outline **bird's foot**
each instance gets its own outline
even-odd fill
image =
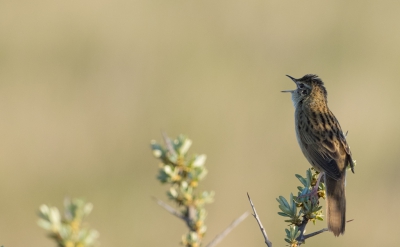
[[[309,197],[311,201],[316,202],[317,202],[319,197],[318,194],[318,187],[316,184],[309,193],[302,195],[298,196],[298,198],[302,198]]]
[[[314,185],[312,189],[309,193],[299,196],[299,198],[309,197],[312,201],[317,202],[319,198],[318,192],[319,190],[319,186],[322,176],[323,178],[324,173],[320,172],[322,173],[319,173],[315,186]]]

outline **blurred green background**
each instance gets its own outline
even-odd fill
[[[275,199],[280,195],[288,196],[299,183],[293,174],[303,174],[309,166],[298,146],[294,131],[294,111],[289,94],[282,94],[279,90],[294,89],[294,83],[284,75],[300,77],[308,73],[318,74],[325,82],[329,95],[329,106],[339,120],[344,131],[349,131],[348,141],[357,162],[356,175],[348,174],[347,185],[348,218],[356,220],[347,226],[344,237],[335,238],[327,233],[308,240],[306,246],[393,246],[397,241],[399,200],[396,196],[400,185],[398,157],[399,150],[400,30],[399,1],[274,1],[264,0],[242,1],[232,0],[122,1],[0,1],[0,8],[0,201],[0,246],[55,246],[36,224],[38,207],[43,203],[61,207],[64,196],[83,197],[94,204],[94,211],[88,219],[92,227],[99,231],[101,246],[177,246],[182,234],[187,233],[184,224],[166,212],[151,200],[151,195],[166,200],[165,188],[156,179],[158,161],[152,156],[149,146],[150,139],[161,141],[161,129],[174,138],[180,133],[187,134],[193,141],[192,152],[207,154],[208,176],[200,186],[202,190],[216,191],[215,202],[207,207],[208,213],[206,243],[243,212],[251,210],[246,197],[249,192],[272,241],[277,246],[283,246],[286,225],[278,214],[278,204]],[[265,246],[256,222],[250,216],[218,246]],[[325,221],[309,228],[308,232],[326,227]]]

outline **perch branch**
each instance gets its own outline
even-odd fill
[[[313,237],[322,233],[328,231],[328,228],[324,228],[320,230],[306,235],[303,235],[303,231],[301,234],[298,238],[299,242],[299,246],[300,246],[302,242],[303,244],[305,240],[309,238]],[[348,220],[347,223],[351,222],[354,220],[352,219],[350,220]]]
[[[303,242],[308,238],[315,236],[326,231],[328,231],[328,228],[324,228],[320,230],[306,235],[303,235],[302,243]]]

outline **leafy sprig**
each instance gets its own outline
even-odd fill
[[[49,232],[48,236],[52,239],[56,241],[58,247],[89,247],[96,246],[99,233],[95,230],[88,227],[83,221],[92,211],[93,207],[92,203],[87,203],[81,199],[73,199],[65,198],[64,203],[64,213],[62,216],[58,208],[45,205],[41,205],[38,213],[39,217],[38,224],[40,226]]]
[[[151,141],[152,154],[161,161],[159,172],[157,178],[162,184],[169,184],[167,195],[169,199],[175,202],[178,207],[178,212],[172,213],[185,221],[189,229],[188,233],[182,236],[182,245],[190,247],[196,247],[200,246],[203,237],[207,229],[204,223],[207,213],[204,207],[205,204],[213,202],[214,192],[204,191],[197,194],[197,188],[199,183],[207,174],[207,170],[204,165],[206,160],[206,155],[196,155],[188,156],[188,150],[193,142],[184,135],[180,135],[174,140],[170,139],[164,134],[165,147],[155,141]],[[169,210],[175,210],[170,208]]]
[[[297,187],[298,191],[296,196],[290,193],[289,201],[282,196],[279,196],[278,201],[280,210],[279,215],[290,219],[284,221],[290,223],[289,229],[285,229],[286,233],[285,241],[289,243],[292,246],[300,246],[304,241],[304,233],[306,224],[310,221],[315,224],[316,220],[323,221],[322,207],[319,202],[319,198],[325,198],[325,184],[321,180],[317,188],[316,195],[313,191],[313,187],[316,186],[317,180],[319,173],[312,168],[306,171],[306,176],[304,177],[298,174],[295,175],[302,185]]]

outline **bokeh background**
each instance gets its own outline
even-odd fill
[[[303,174],[309,166],[298,147],[294,131],[293,108],[289,94],[281,94],[280,90],[293,89],[294,85],[284,74],[300,77],[308,73],[316,73],[324,80],[329,94],[329,106],[339,120],[344,131],[349,131],[348,140],[357,163],[356,174],[349,174],[347,181],[348,218],[356,220],[347,226],[345,237],[334,238],[332,234],[325,233],[307,241],[307,246],[394,246],[398,241],[398,226],[399,190],[400,88],[400,1],[302,1],[238,0],[114,1],[0,1],[0,246],[56,246],[36,224],[38,207],[44,203],[61,207],[64,196],[83,197],[94,204],[94,210],[88,219],[92,227],[99,231],[101,246],[177,246],[182,234],[187,233],[184,224],[166,212],[151,200],[151,195],[166,200],[166,188],[157,182],[158,161],[153,158],[149,147],[150,139],[161,141],[161,129],[173,137],[183,132],[193,140],[192,153],[206,153],[209,173],[199,189],[216,191],[215,202],[207,207],[208,211],[206,243],[243,212],[251,210],[245,192],[250,193],[271,240],[278,246],[283,246],[285,222],[277,215],[278,205],[275,198],[281,195],[288,196],[299,183],[294,177],[295,173]],[[218,246],[264,246],[262,236],[254,219],[249,217]],[[325,221],[314,226],[309,225],[308,232],[325,227]]]

